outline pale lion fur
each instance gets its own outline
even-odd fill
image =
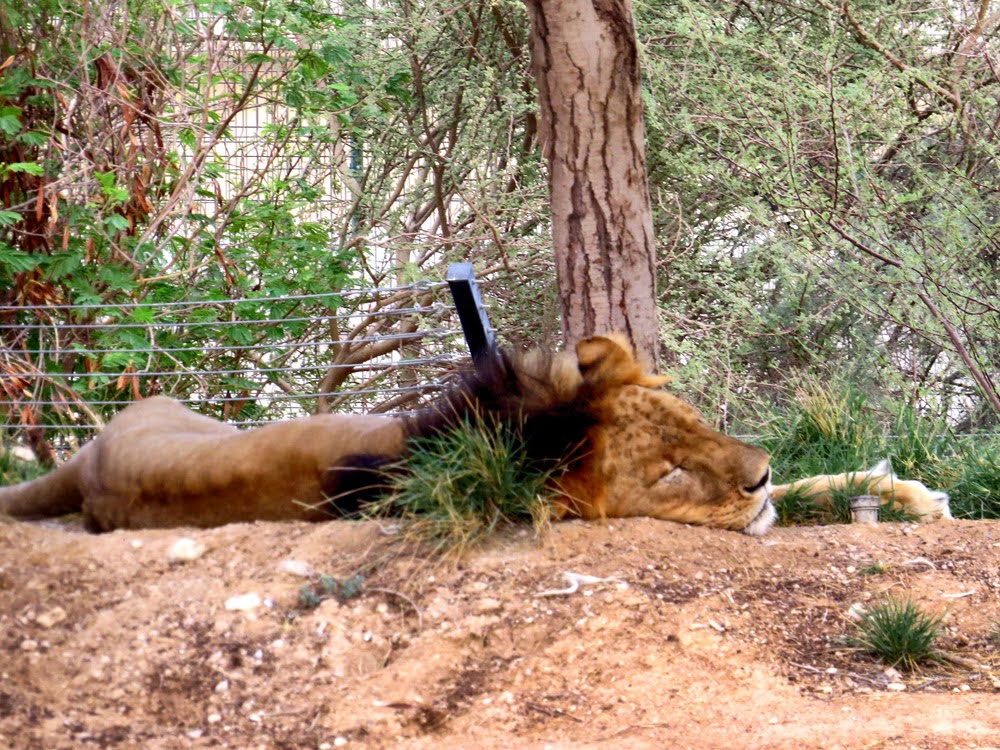
[[[820,506],[829,506],[832,502],[832,495],[835,490],[847,490],[857,495],[872,495],[879,496],[883,505],[892,502],[905,512],[925,522],[941,519],[952,519],[947,493],[930,489],[917,480],[901,480],[893,471],[889,460],[885,459],[870,469],[831,475],[820,475],[773,487],[772,496],[777,501],[790,492],[796,492]]]

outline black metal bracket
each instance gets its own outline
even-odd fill
[[[446,279],[449,286],[467,344],[474,362],[478,365],[484,357],[496,357],[497,351],[495,339],[474,273],[472,264],[467,262],[450,264]]]

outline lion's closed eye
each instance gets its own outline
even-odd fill
[[[685,472],[683,468],[679,466],[675,466],[660,477],[656,483],[661,485],[668,484],[672,484],[681,481]]]

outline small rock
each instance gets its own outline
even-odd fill
[[[204,732],[200,729],[192,729],[186,733],[189,738],[193,739],[197,739],[201,737]]]
[[[38,649],[38,645],[37,641],[30,639],[26,639],[20,643],[20,649],[24,651],[34,651]]]
[[[342,747],[348,744],[347,738],[342,736],[335,737],[334,744],[333,742],[334,747]]]
[[[906,690],[906,685],[902,683],[898,682],[891,682],[886,685],[887,690],[900,692]]]
[[[67,619],[67,614],[63,608],[57,606],[47,612],[37,615],[35,619],[36,623],[45,628],[50,628],[59,623]]]
[[[857,622],[862,620],[867,611],[866,607],[860,603],[855,603],[851,604],[847,611],[846,616],[851,620]]]
[[[262,601],[259,595],[255,593],[246,593],[248,594],[237,595],[227,599],[224,605],[226,610],[235,611],[251,611],[261,606]]]
[[[229,690],[229,680],[224,679],[215,685],[214,690],[216,693],[220,693],[225,692]]]
[[[477,601],[473,607],[473,609],[476,613],[484,614],[501,611],[502,607],[502,602],[496,599],[487,597]]]
[[[168,562],[173,563],[178,563],[189,562],[198,559],[205,553],[206,549],[203,544],[189,537],[181,537],[174,542],[168,551]]]
[[[37,455],[29,448],[25,446],[17,445],[11,449],[10,453],[12,457],[19,461],[26,462],[37,462]]]
[[[207,718],[208,723],[213,724],[220,722],[222,718],[220,714],[216,713],[210,713]]]
[[[297,577],[306,578],[311,578],[316,576],[316,571],[308,562],[292,559],[286,559],[280,563],[279,567],[281,571]]]

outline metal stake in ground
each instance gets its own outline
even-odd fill
[[[471,263],[453,263],[449,267],[446,280],[449,285],[467,344],[474,362],[477,366],[484,357],[493,357],[497,355],[495,339],[481,296]]]

